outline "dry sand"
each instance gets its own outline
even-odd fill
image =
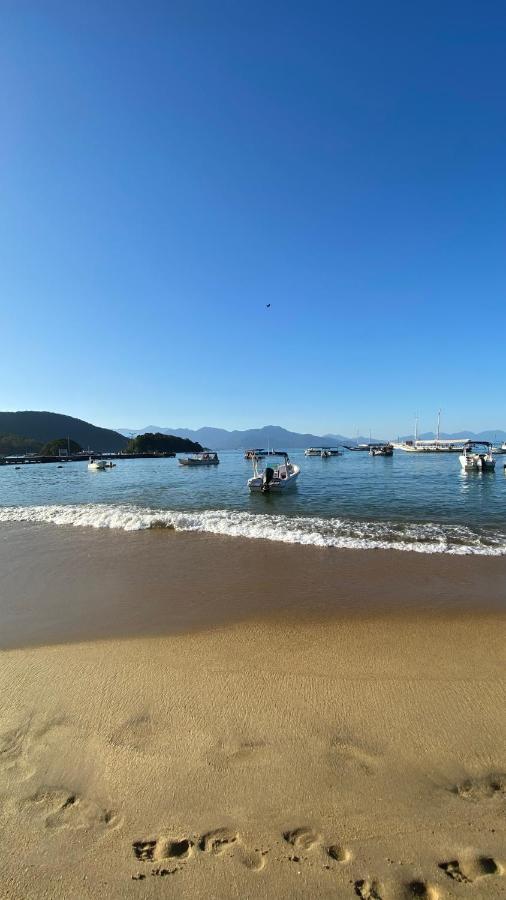
[[[154,535],[73,534],[50,528],[3,529],[0,541],[0,624],[6,639],[0,661],[0,897],[13,898],[280,898],[482,898],[506,896],[505,561],[449,560],[406,554],[336,553],[220,539],[151,540]],[[149,633],[139,638],[130,636],[136,612],[148,607]],[[252,578],[259,571],[241,612],[240,576]],[[229,562],[225,575],[212,562],[223,555]],[[252,618],[255,589],[262,617]],[[45,610],[50,621],[39,647]],[[482,584],[487,586],[487,609],[482,611]],[[89,607],[83,606],[83,582],[88,588]],[[206,627],[196,631],[198,608]],[[213,600],[218,624],[210,628]],[[74,576],[75,590],[60,591]],[[93,610],[93,640],[89,632],[89,610]],[[79,621],[85,641],[74,638]],[[189,609],[187,626],[180,608]]]

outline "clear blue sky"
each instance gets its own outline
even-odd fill
[[[1,307],[0,409],[50,409],[112,427],[147,425],[247,427],[273,423],[300,430],[395,434],[410,430],[417,409],[423,431],[433,426],[440,405],[445,429],[506,427],[505,357],[506,225],[506,4],[502,2],[395,2],[172,0],[3,0],[0,9],[0,294]]]

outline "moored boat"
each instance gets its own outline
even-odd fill
[[[192,456],[179,458],[179,464],[183,466],[193,467],[200,466],[218,465],[220,461],[216,452],[208,451],[203,452],[194,454]]]
[[[249,491],[266,493],[283,491],[295,486],[297,478],[300,472],[300,467],[291,463],[288,454],[284,454],[284,461],[275,467],[266,466],[262,471],[258,465],[259,457],[252,457],[253,467],[253,477],[248,480]]]
[[[371,445],[369,450],[370,456],[378,456],[389,457],[393,455],[394,448],[392,444],[388,443],[386,444]]]
[[[459,458],[460,463],[464,471],[494,471],[496,463],[492,453],[492,445],[486,441],[468,441]],[[485,449],[480,451],[477,447]]]
[[[88,469],[96,471],[101,470],[105,470],[108,466],[107,461],[102,459],[95,459],[90,457],[88,464]]]

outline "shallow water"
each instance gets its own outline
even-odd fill
[[[304,457],[303,451],[292,451],[291,459],[302,466],[296,489],[283,495],[250,494],[246,484],[252,468],[239,451],[220,451],[220,466],[195,469],[181,467],[175,459],[119,460],[115,468],[102,472],[89,471],[85,462],[65,463],[61,469],[54,465],[5,466],[0,468],[0,521],[38,521],[64,525],[108,527],[130,530],[154,527],[168,527],[323,546],[402,549],[423,552],[506,554],[506,477],[503,468],[506,457],[497,457],[495,473],[462,473],[457,454],[417,455],[396,451],[392,458],[371,457],[366,453],[349,453],[325,460]]]

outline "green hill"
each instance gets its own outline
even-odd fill
[[[129,441],[126,450],[129,453],[136,453],[157,452],[162,453],[166,452],[185,453],[190,453],[203,451],[201,445],[188,439],[160,433],[146,433],[136,437]]]
[[[28,437],[21,436],[17,434],[0,434],[0,456],[21,455],[28,453],[39,453],[42,447],[42,442]]]
[[[98,427],[77,418],[56,413],[41,411],[21,411],[17,412],[0,412],[0,435],[13,435],[28,438],[33,442],[46,443],[62,437],[68,437],[84,448],[96,451],[115,452],[125,449],[128,442],[127,438],[115,431]]]

